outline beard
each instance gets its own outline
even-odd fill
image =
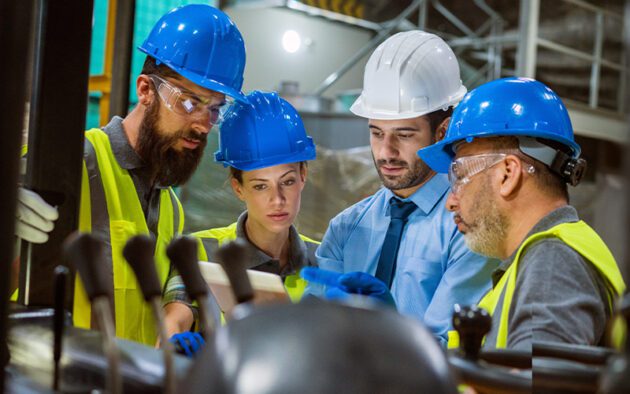
[[[506,238],[509,224],[509,218],[499,211],[498,204],[495,203],[493,191],[487,175],[484,182],[472,198],[476,203],[467,216],[471,218],[469,223],[460,216],[460,218],[467,230],[464,234],[465,241],[469,249],[474,252],[486,256],[496,258],[503,258],[502,245]]]
[[[390,190],[400,190],[410,188],[418,185],[426,181],[433,172],[421,159],[414,160],[411,164],[401,160],[376,160],[373,155],[372,155],[379,177],[383,185]],[[399,176],[394,176],[384,175],[381,170],[381,167],[386,165],[406,168],[407,172]]]
[[[166,133],[158,128],[159,103],[156,99],[147,109],[139,129],[137,152],[147,167],[153,181],[162,186],[178,186],[188,181],[200,163],[207,140],[207,134],[196,132],[192,130],[179,130],[174,133]],[[173,147],[184,137],[200,141],[199,145],[194,149],[183,148],[180,152]]]

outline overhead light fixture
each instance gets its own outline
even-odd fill
[[[299,34],[293,30],[287,30],[284,34],[282,38],[282,43],[284,50],[290,53],[294,53],[298,51],[301,46],[301,38]]]

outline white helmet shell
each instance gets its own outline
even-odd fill
[[[363,91],[349,110],[356,115],[370,119],[388,120],[413,118],[456,105],[463,97],[467,91],[461,80],[458,62],[451,48],[437,35],[417,30],[395,34],[385,41],[372,53],[365,67]]]

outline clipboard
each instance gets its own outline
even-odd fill
[[[209,287],[221,311],[227,316],[229,316],[236,303],[228,277],[220,264],[212,262],[199,261],[199,267],[202,275]],[[280,276],[275,274],[252,270],[246,270],[254,292],[254,304],[290,303],[290,299]]]

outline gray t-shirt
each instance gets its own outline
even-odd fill
[[[588,345],[597,345],[601,342],[610,313],[607,289],[604,280],[592,265],[583,258],[580,254],[557,238],[546,238],[532,244],[524,251],[519,262],[515,290],[509,314],[507,348],[531,351],[531,344],[535,341],[549,341]],[[579,220],[576,210],[570,206],[564,206],[553,211],[534,226],[526,238],[535,233],[547,230],[562,223],[575,222]],[[501,314],[502,296],[492,320],[493,329],[486,339],[485,346],[494,347]],[[495,284],[511,264],[516,252],[502,263],[492,276]]]

